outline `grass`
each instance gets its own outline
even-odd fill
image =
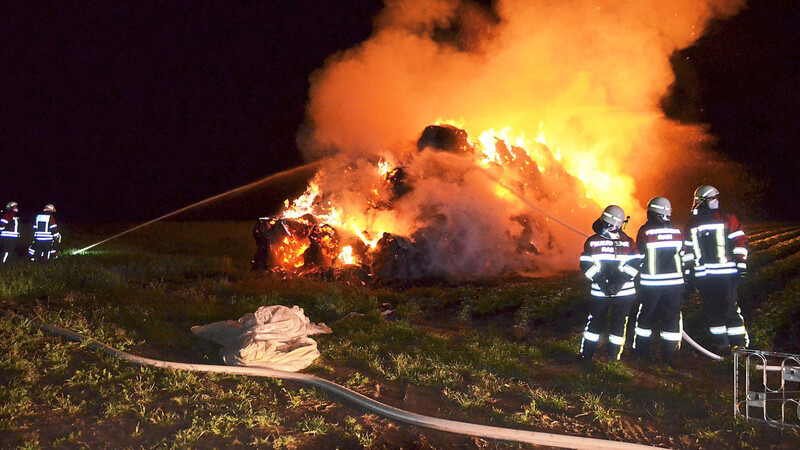
[[[444,437],[390,424],[314,389],[288,382],[136,367],[38,331],[32,319],[67,327],[119,348],[149,357],[219,364],[218,347],[193,337],[190,326],[239,317],[265,304],[300,305],[313,322],[327,322],[335,333],[316,337],[322,356],[308,370],[389,404],[438,417],[667,446],[699,446],[754,445],[765,438],[777,443],[797,443],[797,435],[768,430],[759,433],[734,421],[730,414],[730,367],[699,362],[681,372],[625,361],[599,362],[586,373],[574,361],[583,320],[584,283],[576,272],[538,280],[487,281],[455,286],[427,282],[412,286],[374,287],[338,282],[251,276],[248,265],[253,248],[247,223],[173,223],[154,224],[146,233],[133,233],[82,256],[64,257],[49,264],[0,267],[0,304],[20,316],[0,315],[0,447],[36,448],[62,446],[181,447],[363,448],[420,445],[420,441],[446,448],[473,441],[435,441]],[[776,291],[766,302],[789,316],[800,309],[792,299],[795,294],[794,268],[782,269],[779,264],[797,259],[793,250],[779,242],[794,229],[781,225],[783,237],[771,228],[762,228],[765,255],[790,255],[769,261],[762,270],[775,272]],[[752,324],[759,343],[775,337],[784,324],[765,312]],[[100,230],[74,228],[72,247],[82,247],[124,227]],[[687,325],[697,321],[697,311],[687,308]],[[659,431],[629,434],[630,425]],[[511,332],[515,325],[527,330],[522,335]],[[498,448],[516,448],[516,444],[495,443]],[[385,302],[395,313],[381,314]],[[363,315],[346,318],[352,311]]]

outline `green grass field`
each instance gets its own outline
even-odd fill
[[[630,360],[598,363],[593,371],[585,371],[574,361],[586,312],[583,304],[586,287],[578,271],[551,278],[491,280],[457,285],[431,282],[368,286],[353,282],[255,276],[248,270],[254,247],[250,234],[252,223],[164,222],[132,233],[78,256],[64,256],[51,263],[0,268],[0,430],[0,448],[100,447],[409,448],[522,448],[526,445],[458,436],[394,423],[299,384],[284,381],[139,368],[38,330],[33,320],[64,326],[136,355],[185,362],[220,364],[217,345],[194,337],[189,327],[239,317],[264,305],[299,305],[313,322],[324,322],[334,329],[331,335],[316,336],[322,356],[306,371],[391,405],[427,415],[482,424],[626,441],[673,448],[798,448],[800,433],[761,427],[732,418],[732,362],[713,362],[684,345],[676,369]],[[760,224],[746,228],[752,241],[751,278],[740,287],[741,303],[755,348],[800,353],[800,224]],[[65,227],[64,247],[78,249],[126,229],[124,225]],[[696,299],[684,307],[686,330],[705,343],[703,318]],[[395,313],[380,314],[387,302]],[[345,318],[352,311],[363,315]]]

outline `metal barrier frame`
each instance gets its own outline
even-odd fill
[[[734,385],[733,399],[734,417],[742,417],[746,420],[761,423],[780,428],[800,428],[800,355],[777,353],[754,350],[740,349],[733,354]],[[739,375],[744,375],[743,385]]]

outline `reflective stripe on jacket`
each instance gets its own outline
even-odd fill
[[[34,239],[40,241],[49,241],[60,236],[54,216],[44,212],[37,215],[33,226],[34,234]]]
[[[587,278],[593,281],[591,288],[591,295],[597,297],[609,297],[601,289],[597,282],[599,277],[612,282],[616,280],[625,281],[621,289],[614,297],[632,295],[636,292],[633,280],[638,273],[638,269],[642,256],[638,253],[634,241],[621,230],[618,239],[609,238],[596,234],[588,238],[584,245],[584,250],[580,257],[580,267]]]
[[[715,210],[696,212],[690,219],[685,228],[687,257],[687,269],[693,269],[696,277],[703,277],[707,275],[734,275],[740,270],[746,270],[746,262],[748,254],[747,244],[748,240],[737,218],[731,214]]]
[[[17,216],[13,211],[3,213],[0,217],[0,237],[4,237],[17,238],[20,236],[19,227],[19,220]]]
[[[639,253],[643,255],[643,260],[640,272],[640,285],[645,286],[665,286],[680,285],[684,283],[683,272],[685,256],[684,248],[685,244],[683,233],[678,229],[669,224],[663,224],[649,221],[641,227],[637,235],[637,248]]]

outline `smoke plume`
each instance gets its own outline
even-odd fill
[[[307,159],[332,158],[315,180],[326,201],[341,208],[341,215],[374,239],[384,231],[425,241],[434,274],[466,279],[509,272],[540,273],[574,266],[583,236],[553,222],[554,218],[591,234],[590,224],[607,204],[619,204],[632,217],[630,234],[644,221],[643,206],[652,195],[668,196],[677,212],[689,208],[691,192],[698,184],[717,184],[721,190],[736,183],[729,174],[742,172],[707,149],[714,143],[702,126],[677,123],[666,117],[660,105],[674,79],[669,56],[698,40],[709,20],[733,15],[744,5],[742,0],[649,0],[551,1],[499,0],[490,9],[469,2],[444,0],[388,0],[369,40],[331,57],[312,78],[306,125],[298,140]],[[426,125],[448,122],[466,131],[474,143],[488,129],[490,138],[475,157],[417,148],[416,143]],[[411,191],[383,209],[374,207],[375,188],[381,193],[381,176],[375,169],[379,161],[406,168]],[[527,242],[537,250],[524,249]]]

